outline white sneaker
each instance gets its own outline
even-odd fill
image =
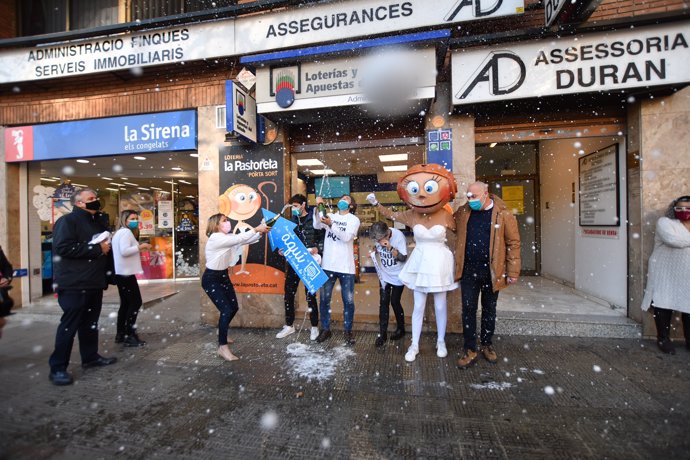
[[[285,325],[280,332],[276,334],[276,338],[282,339],[294,333],[295,333],[295,331],[294,327]]]
[[[417,346],[411,345],[405,355],[405,359],[407,362],[411,362],[415,361],[416,357],[416,356],[419,352],[419,350]]]
[[[319,334],[319,328],[317,327],[311,327],[310,334],[310,339],[311,341],[315,341],[317,338]]]
[[[437,350],[437,356],[440,358],[445,358],[448,354],[445,342],[438,342],[436,346]]]

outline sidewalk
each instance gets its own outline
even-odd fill
[[[690,353],[681,343],[675,356],[661,355],[652,341],[636,339],[587,339],[529,336],[496,336],[495,343],[501,361],[493,366],[483,361],[465,372],[455,367],[463,336],[447,336],[449,356],[441,360],[434,355],[435,337],[425,332],[418,361],[408,365],[403,358],[407,345],[390,342],[381,349],[374,348],[375,333],[357,332],[355,348],[344,348],[339,331],[323,345],[311,344],[305,331],[282,340],[275,339],[276,330],[231,330],[239,362],[227,363],[216,356],[216,330],[199,324],[197,290],[184,290],[142,311],[140,334],[149,344],[138,350],[113,345],[115,318],[104,311],[101,323],[101,353],[118,357],[120,362],[106,368],[82,371],[76,345],[70,370],[77,380],[72,387],[55,387],[49,383],[47,360],[52,350],[56,322],[48,316],[13,314],[0,341],[0,386],[3,390],[0,424],[0,459],[44,459],[151,458],[177,459],[262,458],[545,458],[573,458],[678,459],[690,457]]]

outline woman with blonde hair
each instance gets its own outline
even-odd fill
[[[230,351],[228,343],[232,343],[227,337],[230,323],[239,309],[236,295],[227,269],[237,263],[242,245],[254,243],[260,239],[261,233],[265,233],[270,230],[263,222],[258,226],[240,234],[231,234],[231,222],[225,214],[218,213],[208,219],[206,234],[209,238],[205,246],[206,268],[202,277],[202,287],[220,313],[218,324],[218,355],[229,362],[240,359]]]
[[[112,248],[115,271],[115,280],[120,298],[120,307],[118,311],[117,326],[115,342],[122,343],[127,347],[140,347],[147,343],[140,339],[136,331],[135,324],[138,313],[142,305],[142,299],[136,276],[138,274],[143,273],[140,257],[140,251],[151,249],[150,243],[139,243],[138,239],[139,233],[139,214],[133,210],[124,210],[120,216],[120,227],[112,238]]]

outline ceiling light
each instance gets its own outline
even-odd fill
[[[150,191],[150,189],[145,187],[138,187],[138,190],[149,191]]]
[[[61,177],[53,176],[50,178],[57,180],[61,180]]]
[[[147,159],[148,158],[141,156],[135,156],[132,158],[136,160],[143,161]]]
[[[126,182],[124,182],[124,184],[136,187],[138,187],[138,184]]]
[[[407,171],[408,167],[407,165],[394,165],[390,166],[384,166],[383,168],[385,172],[386,172]]]
[[[112,191],[119,192],[119,189],[106,187],[105,189],[108,190]]]
[[[150,188],[154,190],[158,190],[159,191],[163,189],[160,188],[151,186]]]
[[[172,167],[169,169],[176,171],[182,171],[182,168],[178,167]]]
[[[58,181],[57,179],[49,178],[43,178],[43,177],[39,179],[42,181],[52,182],[56,182]]]
[[[173,185],[175,185],[175,182],[173,181],[163,181],[166,183]]]
[[[335,171],[331,169],[323,169],[319,170],[308,170],[311,174],[318,175],[331,175],[335,174]]]
[[[490,148],[494,148],[497,144],[498,143],[494,142],[489,145]]]
[[[408,154],[387,154],[385,155],[379,155],[379,160],[382,162],[405,161],[409,160],[408,159]]]
[[[113,179],[109,177],[104,176],[100,177],[105,180],[107,180],[112,181]]]
[[[296,163],[300,166],[323,166],[323,164],[320,160],[316,159],[298,159]]]
[[[78,187],[85,188],[89,187],[87,186],[89,185],[82,184],[72,183],[71,185]]]
[[[80,159],[75,160],[79,163],[85,164],[89,164],[90,162],[89,160],[81,159]]]
[[[199,156],[198,153],[190,153],[190,156],[193,157],[197,158]]]
[[[197,198],[193,195],[186,195],[187,198]]]
[[[111,182],[109,183],[112,185],[118,186],[120,187],[124,187],[124,185],[119,183]]]
[[[187,180],[178,179],[178,182],[181,183],[189,185],[191,185],[191,182],[185,181]]]

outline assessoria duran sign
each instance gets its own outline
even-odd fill
[[[481,102],[600,91],[607,91],[684,83],[690,81],[690,22],[675,23],[605,33],[578,35],[557,39],[499,45],[487,47],[457,50],[452,54],[452,78],[453,104],[457,105]]]
[[[414,0],[396,1],[374,0],[351,0],[317,4],[276,12],[269,12],[232,19],[161,29],[114,35],[93,39],[48,44],[30,48],[13,49],[0,52],[0,84],[62,77],[128,69],[141,69],[149,66],[269,51],[287,47],[302,46],[322,42],[375,35],[433,26],[440,27],[450,24],[524,13],[524,0]]]

